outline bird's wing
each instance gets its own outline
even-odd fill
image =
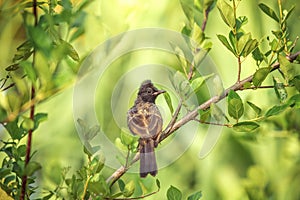
[[[158,109],[155,104],[147,104],[138,108],[130,109],[128,113],[128,117],[127,122],[128,120],[128,126],[130,130],[133,134],[138,135],[143,138],[147,138],[154,137],[161,132],[163,123],[162,118]]]

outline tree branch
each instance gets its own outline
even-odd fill
[[[209,108],[212,103],[216,103],[225,98],[228,94],[230,90],[234,90],[235,91],[240,90],[242,89],[244,84],[248,82],[250,82],[251,83],[253,79],[253,75],[250,76],[244,79],[239,82],[237,82],[228,88],[219,96],[215,96],[211,98],[197,107],[197,108],[190,112],[178,121],[171,126],[167,126],[165,130],[162,133],[161,137],[159,138],[159,142],[161,142],[169,136],[178,129],[184,125],[188,122],[195,119],[198,115],[198,111],[201,110],[205,110]],[[108,183],[112,183],[109,185],[111,185],[117,181],[128,169],[123,166],[122,166],[116,170],[106,181]],[[300,51],[287,57],[287,59],[291,62],[292,62],[300,55]],[[272,65],[272,67],[271,71],[278,70],[280,66],[281,65],[277,62]],[[135,162],[139,160],[139,153],[137,153],[130,165],[134,164]]]

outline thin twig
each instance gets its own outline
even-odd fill
[[[204,124],[213,125],[220,126],[224,126],[229,127],[229,128],[233,126],[232,124],[223,124],[214,122],[210,122],[204,121],[197,119],[193,119],[194,121]]]
[[[242,88],[245,83],[250,82],[251,84],[253,77],[253,75],[252,75],[248,77],[235,84],[228,88],[219,96],[215,96],[211,98],[197,107],[196,109],[190,112],[178,121],[170,128],[167,127],[163,132],[159,140],[159,142],[161,142],[178,129],[184,125],[188,122],[195,119],[198,115],[198,111],[201,110],[205,110],[209,108],[212,103],[216,103],[225,98],[228,94],[230,90],[235,90],[233,91],[240,90],[240,88]],[[112,182],[112,183],[116,182],[119,178],[125,174],[128,169],[123,166],[122,166],[116,170],[106,181],[107,183]],[[292,62],[300,55],[300,51],[296,53],[286,58],[291,62]],[[273,63],[271,71],[277,70],[280,66],[278,62],[274,64]],[[135,162],[139,160],[139,155],[138,152],[131,163],[131,165],[135,163]]]

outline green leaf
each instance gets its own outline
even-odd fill
[[[36,72],[32,64],[32,62],[27,61],[24,61],[20,62],[20,65],[24,70],[27,75],[31,81],[35,82],[37,78]]]
[[[171,185],[169,189],[167,191],[167,199],[170,200],[181,200],[182,198],[182,194],[180,190],[175,187]]]
[[[266,14],[277,22],[279,23],[280,22],[279,19],[274,10],[273,10],[269,7],[266,5],[262,3],[261,3],[258,5],[261,10]]]
[[[228,114],[232,117],[237,120],[242,116],[244,112],[244,108],[243,103],[240,97],[235,91],[231,90],[230,89],[228,96]]]
[[[287,81],[292,80],[294,77],[295,73],[294,69],[292,65],[286,57],[280,54],[278,56],[278,60],[280,64],[280,68],[285,77]]]
[[[18,127],[18,121],[16,118],[15,120],[6,124],[5,127],[8,132],[9,133],[11,138],[14,140],[16,139],[19,140],[24,136],[25,132],[24,130]]]
[[[164,97],[165,100],[171,113],[172,115],[174,111],[172,104],[172,101],[170,96],[168,92],[164,92],[166,93],[163,93]]]
[[[261,68],[257,70],[254,74],[253,78],[252,82],[253,80],[253,85],[257,87],[259,87],[268,75],[270,72],[270,68],[268,67],[263,67],[265,68]]]
[[[244,48],[243,52],[242,53],[243,57],[246,57],[247,56],[253,51],[257,48],[259,43],[258,42],[256,39],[250,39],[252,40],[248,41]]]
[[[123,180],[121,179],[119,179],[118,181],[118,185],[121,192],[122,191],[125,189],[125,184]]]
[[[253,103],[249,101],[247,101],[247,104],[253,109],[257,116],[260,116],[262,110],[260,109],[262,108],[260,108]]]
[[[286,88],[285,88],[283,83],[281,82],[280,81],[278,78],[273,77],[274,88],[277,98],[281,101],[279,102],[284,102],[287,98],[288,96]]]
[[[194,26],[192,32],[192,41],[196,42],[197,45],[195,46],[198,46],[202,44],[205,39],[205,35],[202,31],[200,27],[195,23],[194,22]]]
[[[8,66],[8,67],[5,68],[6,71],[14,71],[18,69],[19,69],[19,64],[17,63],[18,64],[13,64]]]
[[[249,132],[253,131],[259,127],[259,124],[255,123],[256,122],[245,121],[244,122],[240,122],[233,125],[233,129],[238,132]]]
[[[184,13],[188,19],[189,21],[193,23],[194,19],[194,1],[192,0],[180,0],[180,2],[182,9]]]
[[[156,180],[156,184],[159,190],[161,187],[161,185],[159,180],[157,178]]]
[[[88,185],[88,191],[89,191],[98,195],[104,196],[108,195],[110,190],[108,185],[105,180],[103,176],[100,176],[98,180],[91,180]]]
[[[29,26],[28,29],[29,36],[31,41],[32,42],[34,47],[41,51],[45,56],[50,57],[51,50],[53,46],[53,45],[52,41],[50,37],[41,27],[37,26],[33,27]]]
[[[200,89],[200,88],[205,82],[205,81],[215,75],[213,74],[215,73],[211,73],[211,74],[204,76],[199,77],[195,79],[191,82],[191,88],[193,89],[194,93],[197,93]]]
[[[103,160],[100,160],[96,157],[94,157],[90,163],[89,166],[89,168],[93,174],[99,173],[103,168],[104,166],[104,162]],[[102,159],[105,157],[103,155]]]
[[[295,103],[293,103],[290,105],[295,108],[300,108],[300,94],[297,94],[293,96],[288,100]]]
[[[34,175],[32,174],[34,173],[42,168],[42,165],[41,167],[40,163],[34,161],[30,161],[26,166],[25,169],[25,174],[28,176]]]
[[[217,36],[219,40],[223,43],[223,45],[235,55],[236,55],[235,51],[233,49],[230,45],[226,37],[222,35],[218,34]]]
[[[35,122],[34,129],[37,129],[38,128],[40,123],[47,120],[48,118],[48,114],[46,113],[37,113],[36,115],[35,113],[34,120],[34,124]]]
[[[245,34],[244,34],[238,39],[237,44],[237,53],[240,55],[242,55],[245,47],[247,43],[251,41],[251,34],[249,33]]]
[[[266,112],[265,117],[268,117],[280,114],[281,113],[287,109],[290,105],[291,104],[286,104],[288,103],[281,105],[276,105],[271,108]]]
[[[284,13],[284,17],[283,18],[282,23],[286,22],[289,17],[295,8],[295,5],[293,5],[290,9],[290,10],[286,12],[282,12]]]
[[[261,52],[259,48],[255,48],[253,52],[252,51],[252,56],[256,61],[261,62],[264,60],[264,56]]]
[[[123,194],[125,197],[129,197],[134,193],[135,189],[135,184],[133,180],[130,181],[130,182],[126,184],[124,190],[123,189]]]
[[[228,3],[223,0],[219,0],[218,2],[217,0],[217,7],[219,11],[224,22],[232,29],[236,26],[236,20],[234,16],[234,11],[233,9]]]
[[[24,119],[21,124],[22,128],[28,131],[29,130],[33,129],[34,127],[34,121],[32,119],[28,118],[24,118]]]
[[[122,144],[127,145],[125,146],[131,145],[136,141],[134,136],[133,135],[128,133],[123,130],[121,132],[121,140]]]
[[[300,92],[300,75],[296,75],[298,76],[295,76],[293,80],[291,81],[293,85],[294,85],[298,92]]]
[[[193,194],[188,197],[188,200],[198,200],[202,197],[202,193],[203,192],[199,191]]]

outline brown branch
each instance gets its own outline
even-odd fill
[[[190,112],[178,121],[172,126],[167,126],[167,127],[163,132],[159,140],[159,142],[163,141],[165,139],[182,126],[186,124],[188,122],[195,119],[198,115],[198,111],[201,110],[205,110],[209,108],[212,103],[216,103],[225,98],[228,94],[230,90],[234,90],[234,91],[242,89],[244,84],[248,82],[252,82],[253,78],[253,75],[250,76],[234,84],[230,87],[225,90],[220,96],[215,96],[200,105],[194,110]],[[112,182],[111,183],[111,185],[116,182],[119,178],[125,174],[128,169],[123,166],[122,166],[116,170],[106,181],[108,183]],[[291,62],[292,62],[300,55],[300,51],[287,57],[287,59]],[[277,61],[276,63],[272,65],[272,67],[271,71],[273,71],[279,69],[280,65]],[[131,165],[135,163],[135,162],[139,160],[139,155],[138,152],[131,163]]]
[[[26,147],[25,164],[25,168],[26,168],[30,160],[31,150],[32,142],[32,138],[33,128],[28,131],[27,145]],[[21,193],[20,196],[20,200],[24,200],[26,195],[27,181],[28,178],[26,174],[22,177]],[[37,5],[37,0],[33,0],[33,12],[35,21],[35,25],[36,27],[38,22]],[[30,118],[33,122],[34,119],[35,109],[35,104],[32,104],[30,108]],[[32,82],[31,91],[31,99],[32,101],[35,97],[35,88],[33,83]],[[33,56],[32,67],[34,67],[36,59],[36,52],[34,49]]]

